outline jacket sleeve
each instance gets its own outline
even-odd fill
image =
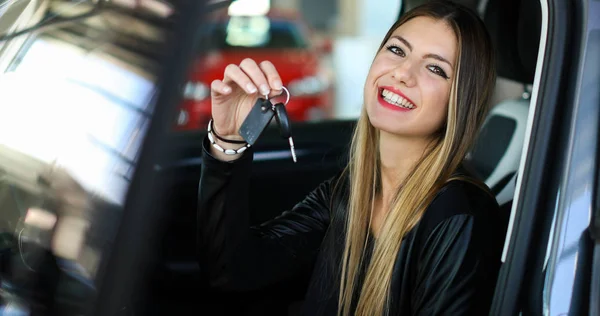
[[[416,282],[412,302],[413,315],[487,315],[494,289],[499,261],[495,254],[488,254],[486,248],[486,241],[491,242],[488,235],[478,222],[475,216],[468,214],[460,214],[451,217],[439,223],[429,235],[424,245],[418,264]]]
[[[208,152],[208,145],[205,139],[203,143],[202,171],[200,179],[197,216],[198,232],[198,258],[200,265],[207,273],[211,286],[226,290],[253,290],[277,283],[293,276],[312,265],[329,224],[330,180],[323,183],[292,209],[284,212],[279,216],[260,225],[249,227],[249,185],[252,162],[252,151],[248,150],[235,162],[223,162],[212,157]]]

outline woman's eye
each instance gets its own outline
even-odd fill
[[[432,66],[428,66],[428,68],[431,72],[444,78],[444,79],[448,79],[449,78],[444,70],[440,67],[435,65],[430,65]]]
[[[400,56],[401,57],[405,57],[405,53],[404,52],[400,47],[393,45],[389,45],[387,48],[389,51],[395,54]]]

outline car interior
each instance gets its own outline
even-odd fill
[[[496,49],[498,78],[490,112],[473,149],[467,157],[465,164],[469,171],[487,184],[495,195],[508,224],[525,139],[541,29],[541,14],[539,0],[484,0],[480,1],[459,1],[479,11],[487,26]],[[200,171],[199,159],[200,149],[199,145],[205,134],[201,133],[173,140],[178,152],[183,153],[184,159],[164,165],[164,175],[173,190],[165,193],[168,197],[167,207],[172,209],[162,255],[163,260],[156,275],[160,277],[154,285],[156,299],[178,301],[180,305],[197,303],[194,298],[199,291],[211,299],[202,299],[201,309],[244,315],[285,314],[294,315],[299,312],[303,293],[300,286],[293,288],[286,284],[303,284],[311,276],[300,276],[298,280],[291,280],[263,291],[250,293],[217,293],[203,285],[201,274],[202,267],[198,267],[193,256],[194,240],[195,199]],[[295,164],[290,160],[288,144],[282,141],[276,129],[267,129],[255,147],[251,193],[251,219],[254,225],[274,217],[283,211],[290,208],[321,182],[332,176],[344,167],[354,121],[346,120],[320,123],[294,123],[294,138],[299,162]],[[423,0],[408,0],[403,3],[405,10],[420,4]],[[237,304],[227,304],[233,301]]]
[[[136,314],[185,314],[191,311],[201,311],[209,314],[242,315],[298,315],[310,275],[303,275],[259,291],[238,293],[221,293],[209,288],[201,266],[197,264],[196,241],[196,202],[201,165],[201,144],[206,132],[170,133],[169,143],[172,159],[166,160],[156,167],[161,181],[167,189],[163,192],[166,229],[156,251],[157,261],[153,262],[146,285],[150,304],[136,304]],[[530,99],[535,93],[533,83],[536,72],[541,30],[541,12],[539,0],[454,0],[469,6],[480,13],[491,35],[496,51],[498,78],[489,114],[473,149],[466,158],[465,165],[475,176],[484,181],[495,195],[508,224],[526,137],[530,113]],[[292,161],[288,144],[273,125],[268,128],[254,147],[255,152],[252,174],[250,218],[253,225],[259,224],[276,216],[290,208],[323,181],[338,173],[345,165],[355,121],[347,119],[316,122],[300,122],[292,124],[298,163]],[[7,226],[5,230],[14,230],[24,216],[19,209],[19,203],[31,197],[15,189],[13,181],[3,176],[0,183],[0,202],[14,212],[0,221],[0,228]],[[99,232],[114,232],[117,228],[109,226],[119,214],[115,205],[103,202],[97,202],[104,217],[112,218],[101,220],[87,238],[100,242]],[[76,300],[93,291],[93,287],[77,278],[68,276],[63,278],[67,283],[58,294]],[[28,161],[7,149],[1,149],[0,159],[14,157],[8,162],[0,161],[0,166]],[[162,55],[146,40],[146,56],[153,69]],[[403,2],[401,13],[428,0],[398,0]],[[56,37],[66,36],[62,30],[52,35]],[[109,248],[111,244],[100,244],[99,248]],[[41,180],[31,178],[28,182],[35,183]],[[37,166],[37,161],[26,162]],[[82,41],[81,46],[92,44]],[[82,37],[86,31],[79,31]],[[9,265],[2,262],[2,268]]]

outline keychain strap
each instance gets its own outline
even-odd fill
[[[213,133],[218,139],[222,139],[216,135],[217,134],[213,132],[213,121],[212,118],[209,122],[208,126],[207,135],[212,146],[216,149],[222,152],[227,155],[235,155],[240,154],[247,150],[250,146],[250,144],[243,142],[243,146],[237,149],[225,149],[215,142],[217,141],[214,140]]]

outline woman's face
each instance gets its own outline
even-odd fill
[[[367,77],[364,90],[364,101],[371,124],[380,130],[401,136],[428,138],[440,128],[447,118],[447,110],[453,75],[456,67],[457,47],[457,38],[453,31],[445,21],[424,17],[418,17],[410,20],[396,29],[376,56]]]

